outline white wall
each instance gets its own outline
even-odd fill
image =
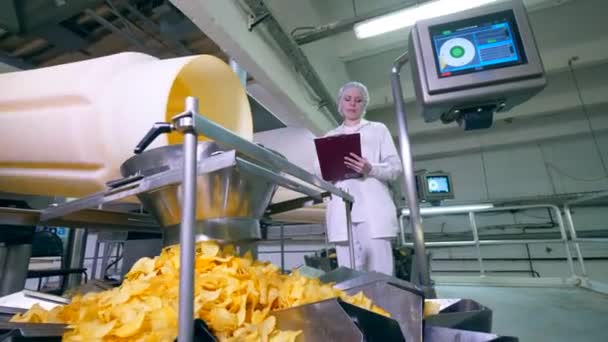
[[[603,169],[596,146],[588,133],[565,138],[481,148],[477,142],[477,150],[436,158],[422,158],[415,161],[415,169],[440,170],[451,172],[457,198],[449,202],[453,204],[504,200],[603,190],[608,190],[608,178]],[[314,148],[312,144],[312,135],[305,130],[287,128],[258,134],[255,140],[282,153],[295,163],[305,167],[314,159]],[[550,220],[545,210],[514,214],[490,215],[479,215],[479,227],[481,234],[508,233],[523,233],[518,229],[487,229],[488,226],[496,226],[514,223],[544,223]],[[475,251],[471,248],[432,249],[434,258],[443,259],[432,263],[436,270],[478,270],[477,261],[445,261],[446,258],[459,259],[476,257]],[[608,210],[604,208],[575,208],[573,214],[577,231],[608,230]],[[447,234],[469,231],[467,216],[444,216],[424,219],[424,228],[427,233],[443,232]],[[527,258],[527,251],[524,245],[482,247],[483,258]],[[533,268],[544,277],[562,277],[570,274],[567,264],[561,260],[533,261]],[[563,259],[565,255],[563,244],[529,244],[531,256],[535,258],[552,259]],[[485,266],[487,270],[528,270],[528,260],[511,261],[486,261]],[[586,263],[589,275],[594,279],[608,282],[608,262],[604,260],[593,260]],[[581,248],[585,257],[608,258],[608,245],[584,244]],[[289,253],[286,257],[286,268],[293,268],[303,263],[303,255],[308,253]],[[608,134],[600,132],[596,137],[604,160],[608,161]],[[324,243],[291,245],[287,248],[312,250],[324,248]],[[263,259],[279,264],[280,258],[278,253],[259,255]],[[264,250],[278,250],[278,244],[264,246]],[[526,232],[557,232],[556,228],[548,230],[529,230]],[[527,272],[504,274],[514,276],[528,276]],[[453,143],[447,138],[442,143],[449,144]],[[483,132],[491,138],[492,131]],[[414,151],[420,146],[414,144]]]
[[[603,190],[608,190],[608,178],[601,164],[597,150],[591,136],[521,145],[415,162],[416,169],[443,170],[452,174],[456,197],[452,202],[480,202]],[[479,234],[506,233],[523,233],[519,230],[486,230],[486,227],[514,223],[549,222],[549,217],[545,211],[531,211],[511,215],[487,216],[479,215]],[[604,207],[589,208],[575,208],[573,214],[577,231],[607,230],[608,209]],[[469,231],[468,218],[464,216],[445,216],[424,219],[424,228],[427,233],[451,233]],[[526,258],[527,253],[523,245],[482,247],[482,256],[489,258]],[[529,246],[532,257],[545,258],[565,258],[564,246],[560,244],[537,244]],[[534,269],[544,276],[563,276],[568,274],[568,269],[563,261],[546,261],[533,262]],[[447,249],[433,249],[434,258],[476,258],[475,250],[471,248],[451,248]],[[594,279],[608,282],[608,262],[604,260],[587,261],[588,274]],[[528,269],[528,261],[494,261],[485,263],[487,269],[501,270]],[[479,269],[475,261],[443,261],[433,262],[434,269]],[[583,257],[608,258],[608,244],[583,244]],[[606,156],[608,134],[600,134],[598,140],[602,155]],[[557,229],[543,229],[535,232],[557,232]]]

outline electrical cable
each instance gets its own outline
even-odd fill
[[[545,171],[547,175],[547,177],[550,183],[553,193],[553,194],[557,194],[557,188],[551,172],[550,173],[550,168],[546,159],[544,151],[542,145],[539,143],[536,144],[539,150],[543,163],[545,167]]]
[[[486,199],[490,201],[490,196],[488,178],[486,166],[484,153],[482,148],[481,146],[481,142],[479,142],[480,146],[480,154],[482,165],[483,177],[486,193]]]
[[[530,250],[528,242],[527,244],[526,242],[525,246],[527,254],[527,258],[530,270],[529,270],[532,276],[533,278],[535,273],[535,272],[532,259]],[[514,224],[518,224],[519,223],[515,214],[517,213],[513,213],[513,220]],[[523,228],[522,230],[522,234],[525,235],[526,233],[526,228]]]
[[[604,176],[595,178],[583,178],[571,175],[562,170],[558,167],[552,163],[548,162],[545,163],[548,167],[561,175],[576,181],[587,182],[595,182],[599,181],[604,180],[608,177]]]
[[[603,157],[597,137],[593,128],[586,103],[584,101],[580,87],[578,79],[574,70],[573,63],[580,58],[576,56],[568,59],[568,67],[572,76],[573,80],[582,109],[583,114],[585,115],[591,136],[598,154],[599,159],[601,164],[604,171],[605,177],[602,179],[608,178],[608,167]]]
[[[106,275],[108,270],[113,266],[119,262],[123,257],[122,255],[121,255],[112,262],[106,266],[106,269],[104,271],[104,278]]]

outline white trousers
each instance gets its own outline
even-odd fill
[[[391,242],[387,239],[379,239],[371,238],[369,227],[364,221],[359,223],[353,223],[353,235],[355,255],[355,268],[350,264],[349,242],[341,242],[336,244],[336,252],[339,266],[349,267],[361,271],[373,271],[382,273],[393,276],[394,270],[394,262]]]

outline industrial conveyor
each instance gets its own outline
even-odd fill
[[[346,304],[336,298],[273,312],[279,329],[301,329],[300,341],[511,341],[516,339],[491,335],[491,311],[473,300],[436,300],[427,261],[399,70],[411,59],[414,84],[419,109],[426,121],[458,122],[466,130],[491,127],[493,116],[520,104],[543,89],[546,83],[544,72],[522,0],[508,0],[494,5],[417,22],[410,35],[409,51],[396,60],[391,71],[391,77],[401,154],[414,248],[418,285],[380,274],[338,269],[324,275],[320,280],[332,283],[349,294],[362,292],[378,305],[391,313],[392,319]],[[196,239],[213,239],[223,241],[252,241],[261,237],[259,222],[265,213],[277,213],[306,205],[311,201],[298,199],[267,207],[276,189],[280,186],[311,197],[315,204],[330,196],[337,196],[345,200],[351,264],[355,265],[350,215],[353,199],[349,194],[298,167],[273,151],[252,143],[200,115],[197,98],[187,97],[185,112],[172,118],[171,122],[157,122],[135,149],[135,155],[121,165],[122,178],[108,183],[103,191],[40,211],[0,210],[0,222],[59,224],[65,226],[162,230],[165,244],[180,242],[179,312],[178,341],[191,341],[194,337],[204,340],[204,325],[193,323],[194,243]],[[47,340],[57,339],[65,327],[54,325],[20,325],[3,323],[0,327],[0,341],[15,341],[26,335]],[[112,213],[103,210],[104,205],[135,195],[152,216]],[[176,132],[183,136],[183,145],[166,146],[145,151],[147,146],[160,135]],[[439,312],[423,319],[425,298],[440,307]],[[498,58],[492,51],[497,43],[505,47]],[[484,51],[489,59],[482,61],[474,55]],[[198,136],[205,136],[210,141],[198,142]],[[483,39],[472,39],[480,34]]]
[[[328,196],[340,196],[347,204],[352,204],[352,196],[293,165],[280,155],[245,140],[197,114],[197,99],[188,98],[185,112],[175,118],[172,124],[156,125],[137,147],[137,155],[122,164],[124,178],[109,183],[107,190],[67,203],[50,207],[42,211],[2,209],[1,221],[19,225],[51,224],[102,229],[135,229],[164,231],[166,244],[181,242],[183,271],[180,275],[180,317],[192,317],[193,242],[198,238],[211,238],[226,241],[259,239],[259,222],[277,186],[282,186],[321,201]],[[444,310],[449,310],[451,319],[442,319],[440,314],[433,319],[434,325],[423,324],[424,293],[419,287],[399,279],[376,273],[366,273],[340,268],[323,276],[320,281],[331,283],[351,295],[362,291],[378,305],[390,312],[393,318],[389,319],[334,299],[275,312],[279,329],[297,329],[303,331],[301,341],[340,341],[347,340],[376,341],[455,341],[467,336],[476,341],[489,341],[498,337],[490,334],[491,312],[479,305],[455,306],[460,300],[450,302]],[[0,341],[11,341],[20,336],[25,340],[43,337],[48,339],[57,338],[64,330],[65,326],[1,323],[0,328]],[[105,204],[136,194],[144,206],[152,215],[111,212],[101,210]],[[159,148],[144,152],[145,147],[159,134],[168,132],[169,128],[182,130],[186,135],[185,144]],[[193,334],[193,321],[180,319],[180,341]],[[473,322],[478,315],[483,323],[464,326],[478,331],[457,331],[453,329],[464,321]],[[196,135],[204,135],[214,142],[197,142]],[[180,198],[182,187],[186,195]],[[350,223],[350,210],[346,214]]]

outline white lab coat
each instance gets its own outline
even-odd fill
[[[401,162],[388,128],[383,123],[361,120],[360,124],[352,130],[353,127],[346,128],[342,125],[327,133],[326,136],[360,132],[361,138],[362,156],[372,164],[372,170],[366,178],[350,179],[338,182],[334,185],[352,194],[355,200],[352,212],[353,223],[365,222],[371,233],[371,238],[392,238],[396,236],[398,231],[397,213],[387,182],[396,180],[402,172]],[[346,209],[342,199],[334,196],[328,204],[326,212],[326,222],[329,242],[341,242],[348,241],[348,236],[346,220]],[[317,158],[316,169],[320,175],[320,169]]]

